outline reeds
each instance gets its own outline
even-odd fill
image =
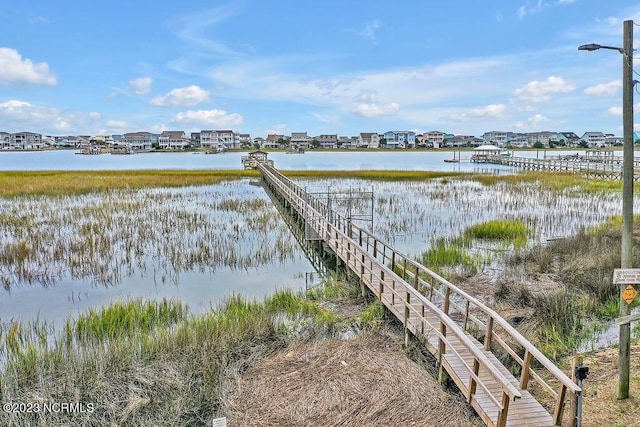
[[[62,279],[84,281],[88,280],[100,285],[115,285],[138,273],[148,271],[160,282],[176,280],[181,272],[190,271],[214,272],[218,269],[247,270],[265,265],[286,263],[301,257],[301,252],[289,237],[289,231],[266,196],[259,188],[247,186],[245,181],[226,181],[213,186],[111,191],[80,196],[50,197],[17,197],[13,199],[0,199],[0,275],[3,287],[9,288],[19,283],[37,283],[48,286]]]
[[[226,399],[238,374],[263,356],[301,337],[331,336],[343,329],[342,320],[299,293],[283,289],[261,302],[246,299],[239,295],[230,295],[214,309],[199,315],[191,315],[181,303],[169,300],[155,302],[142,300],[118,301],[100,309],[92,309],[74,319],[70,318],[61,330],[56,330],[46,323],[37,321],[26,324],[14,322],[2,325],[0,332],[3,344],[0,348],[0,392],[3,402],[41,403],[46,402],[79,402],[95,404],[96,411],[84,413],[50,413],[44,420],[37,413],[0,413],[0,425],[23,425],[44,422],[53,425],[111,425],[190,425],[224,415]],[[362,319],[361,328],[372,326],[381,309],[375,307]],[[339,288],[344,285],[331,283],[337,295],[350,294],[349,290]]]

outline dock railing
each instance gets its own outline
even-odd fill
[[[508,402],[521,397],[520,391],[513,386],[468,336],[480,335],[483,340],[483,349],[502,359],[505,353],[520,366],[519,383],[520,390],[529,390],[532,380],[555,399],[553,421],[557,426],[561,423],[565,401],[567,394],[581,394],[581,389],[568,376],[496,312],[475,298],[431,270],[391,247],[371,233],[334,211],[329,215],[329,208],[321,201],[313,197],[270,165],[261,163],[259,167],[267,181],[274,185],[296,210],[311,222],[318,233],[366,283],[380,299],[389,290],[392,296],[391,307],[401,302],[405,313],[395,313],[400,319],[404,316],[406,328],[412,316],[421,319],[412,332],[424,332],[425,327],[431,328],[425,320],[425,311],[435,313],[439,319],[439,330],[435,329],[428,332],[437,335],[440,344],[436,356],[441,363],[443,353],[455,354],[461,359],[449,338],[453,335],[474,355],[473,367],[462,361],[468,372],[470,382],[464,391],[471,403],[477,386],[483,387],[478,378],[478,368],[488,371],[504,391],[501,403],[491,398],[501,410],[495,425],[505,425]],[[557,388],[556,390],[536,370],[545,369]]]
[[[372,254],[366,251],[355,239],[345,232],[346,219],[335,212],[334,221],[327,220],[326,205],[313,197],[269,166],[261,165],[260,168],[265,178],[277,187],[279,192],[300,212],[312,208],[314,212],[306,212],[314,228],[354,272],[358,272],[362,280],[373,292],[407,326],[410,318],[421,319],[413,324],[413,334],[436,335],[439,341],[437,359],[443,364],[443,354],[454,355],[459,365],[465,366],[468,382],[461,387],[468,401],[473,404],[478,391],[482,390],[486,398],[490,399],[498,410],[497,420],[490,420],[490,425],[505,426],[510,402],[521,397],[520,391],[501,373],[487,356],[454,321],[389,267],[383,264]],[[480,378],[480,372],[487,372],[500,387],[502,391],[500,400],[496,398]],[[473,355],[473,361],[470,365],[459,353],[456,344],[461,345]],[[427,312],[437,315],[440,323],[436,326],[424,320]]]

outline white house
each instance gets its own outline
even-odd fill
[[[161,149],[170,150],[175,150],[184,149],[191,144],[191,140],[186,135],[184,131],[163,131],[158,137],[158,145]]]

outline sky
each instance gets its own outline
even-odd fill
[[[479,136],[488,131],[534,132],[539,131],[604,132],[622,136],[622,56],[614,50],[578,51],[578,45],[590,43],[622,47],[623,20],[640,23],[640,0],[455,0],[335,0],[313,1],[273,0],[182,0],[90,0],[31,0],[0,3],[0,21],[4,24],[0,41],[0,132],[32,131],[48,135],[105,135],[141,131],[159,133],[165,130],[198,131],[205,129],[232,129],[253,137],[306,131],[309,135],[334,134],[353,137],[361,132],[412,131],[419,133],[431,131]],[[634,47],[640,46],[640,26],[634,25]]]

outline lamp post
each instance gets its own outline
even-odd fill
[[[617,50],[623,57],[623,136],[624,137],[622,178],[623,182],[621,254],[621,269],[628,269],[632,267],[633,219],[633,189],[634,165],[633,107],[633,20],[628,20],[623,22],[623,48],[593,44],[582,45],[577,49],[591,51],[601,49]],[[629,397],[630,351],[630,322],[619,326],[619,369],[618,399],[625,399]],[[630,316],[630,305],[620,296],[620,317]],[[620,284],[620,295],[624,289],[625,285]]]

